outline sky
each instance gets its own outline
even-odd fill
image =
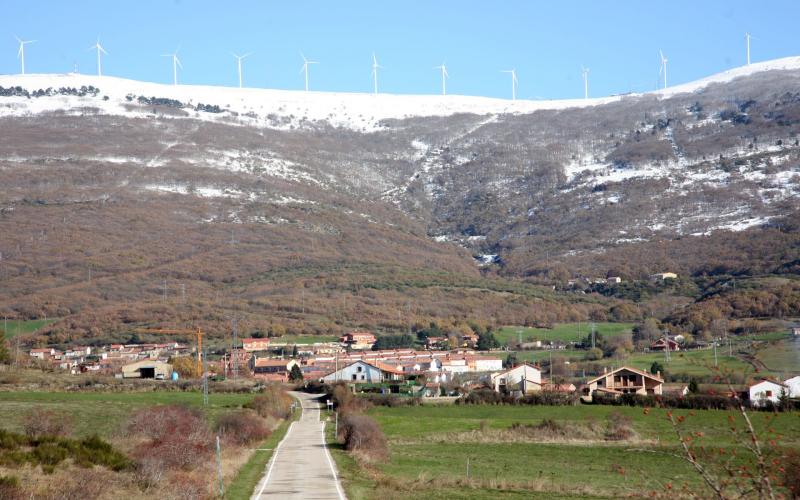
[[[511,95],[510,75],[501,71],[515,69],[518,76],[517,98],[527,99],[582,98],[581,66],[589,67],[589,94],[594,97],[653,90],[659,83],[659,48],[667,57],[669,85],[692,81],[745,63],[745,32],[752,32],[751,55],[753,62],[800,54],[800,37],[796,36],[800,1],[678,0],[661,1],[603,0],[586,1],[372,0],[216,1],[208,0],[69,0],[6,1],[0,19],[0,74],[20,73],[16,36],[37,42],[25,46],[26,73],[96,73],[96,54],[88,48],[98,39],[109,55],[103,58],[103,74],[171,84],[172,60],[161,55],[177,51],[184,68],[179,73],[179,83],[230,86],[238,85],[235,54],[252,53],[243,63],[244,86],[302,90],[301,53],[320,63],[310,67],[310,90],[345,92],[372,92],[372,52],[380,63],[379,90],[386,93],[430,94],[441,93],[441,75],[434,67],[445,62],[449,75],[447,93],[507,98]]]

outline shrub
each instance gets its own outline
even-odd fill
[[[239,412],[222,416],[217,422],[215,429],[223,439],[237,445],[244,445],[265,439],[271,434],[263,419],[248,412]]]
[[[145,436],[149,441],[138,446],[133,453],[138,468],[151,470],[159,467],[173,469],[190,469],[207,460],[211,452],[213,439],[205,419],[199,411],[173,405],[145,408],[135,413],[128,424],[128,431],[131,436]]]
[[[605,439],[612,441],[618,441],[627,440],[632,438],[636,435],[631,426],[632,422],[631,418],[616,411],[614,411],[607,416],[606,421],[606,426]]]
[[[18,478],[14,476],[0,476],[0,498],[7,500],[21,500],[24,496]]]
[[[368,401],[357,397],[353,394],[351,388],[345,383],[341,382],[334,385],[332,391],[332,398],[337,410],[341,413],[357,413],[363,411],[368,407],[369,403]]]
[[[264,418],[271,417],[280,419],[289,417],[291,410],[292,399],[278,384],[270,384],[264,388],[262,393],[258,395],[251,401],[244,406],[246,407],[255,410],[258,415]]]
[[[369,462],[380,461],[385,461],[388,457],[388,447],[386,439],[382,431],[376,422],[371,418],[365,415],[355,414],[345,414],[340,420],[338,437],[344,444],[345,448],[356,456]]]
[[[31,411],[25,416],[23,423],[23,428],[26,435],[30,438],[38,438],[47,436],[54,437],[62,437],[67,435],[71,432],[72,426],[72,420],[68,415],[62,414],[49,410],[39,408]]]

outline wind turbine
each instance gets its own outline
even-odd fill
[[[437,69],[441,71],[442,81],[442,95],[446,95],[446,80],[449,76],[446,69],[445,63],[444,62],[439,66],[437,66],[432,69]]]
[[[377,95],[378,93],[378,79],[377,77],[378,69],[383,69],[383,67],[378,64],[375,53],[373,51],[373,55],[372,74],[373,78],[374,94]]]
[[[242,88],[243,85],[242,80],[242,60],[252,55],[252,51],[241,56],[237,55],[238,54],[233,54],[233,57],[237,59],[238,77],[239,84],[239,88]]]
[[[504,73],[508,73],[511,75],[512,93],[512,100],[516,100],[516,87],[518,83],[517,77],[515,69],[510,69],[512,70],[505,70],[501,71]]]
[[[182,65],[177,55],[179,48],[174,51],[174,53],[170,54],[162,54],[162,57],[171,57],[173,65],[173,85],[177,85],[177,68],[179,67],[183,69]]]
[[[97,50],[97,70],[98,76],[102,76],[101,58],[101,54],[108,55],[107,51],[101,46],[99,40],[99,36],[96,43],[87,50]]]
[[[36,40],[23,40],[16,36],[15,37],[19,44],[18,57],[21,62],[21,74],[25,75],[24,45],[27,44],[36,42]]]
[[[582,67],[581,70],[582,75],[584,82],[584,99],[588,99],[588,75],[590,70],[588,68]]]
[[[309,64],[318,64],[318,61],[312,61],[307,59],[301,51],[301,56],[303,60],[303,64],[301,68],[300,73],[304,73],[305,87],[305,91],[308,92],[309,88]],[[375,66],[373,66],[373,71],[375,71]],[[374,80],[377,81],[377,75]]]
[[[661,50],[659,50],[660,60],[660,65],[659,76],[663,73],[664,85],[664,89],[668,88],[667,87],[667,65],[668,59],[666,58]]]
[[[749,32],[745,32],[746,46],[746,64],[749,65],[751,64],[750,51],[750,43],[752,36]]]

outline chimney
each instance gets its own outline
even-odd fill
[[[657,372],[657,376],[660,380],[662,378],[661,375],[661,373],[659,369]]]
[[[604,366],[603,369],[603,373],[606,374],[607,374],[607,370],[608,371],[606,366]]]

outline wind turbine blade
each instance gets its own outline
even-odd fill
[[[249,52],[247,53],[241,57],[243,58],[241,59],[244,59],[248,57],[253,54],[253,52]]]
[[[23,40],[20,38],[15,34],[16,35],[13,35],[16,40],[20,43],[23,43]]]
[[[175,62],[178,64],[176,65],[182,69],[183,69],[183,67],[181,61],[175,55]]]
[[[304,62],[308,62],[307,58],[304,55],[302,51],[300,52],[301,58],[302,58]]]

